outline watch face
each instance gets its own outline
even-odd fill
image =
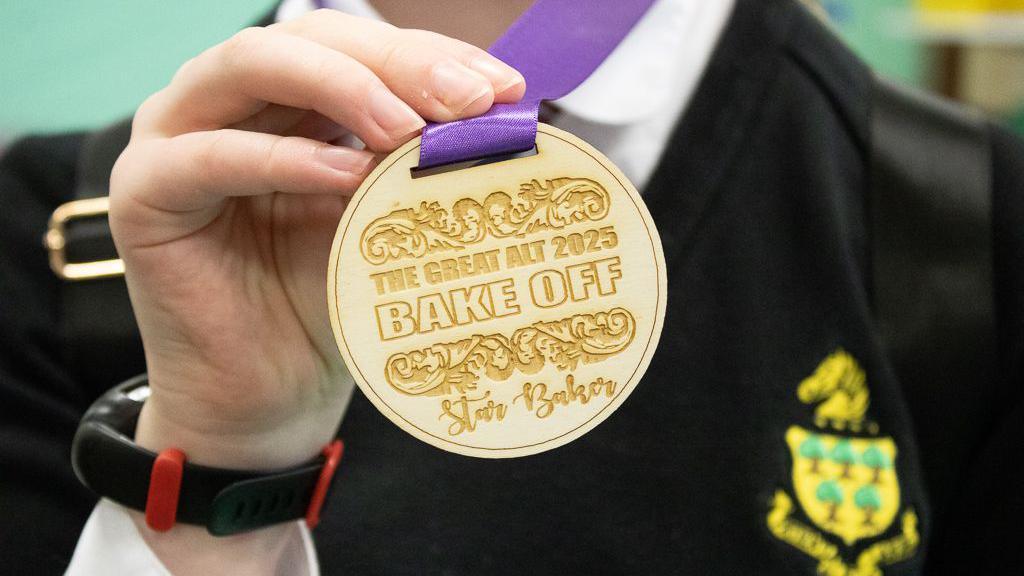
[[[388,156],[356,192],[339,226],[330,259],[328,297],[332,324],[341,355],[364,393],[391,421],[414,436],[437,447],[465,455],[494,458],[528,455],[566,444],[596,426],[624,402],[642,376],[658,343],[666,304],[665,267],[658,233],[638,193],[621,172],[597,151],[571,134],[540,124],[535,155],[419,177],[411,172],[418,160],[419,138]]]

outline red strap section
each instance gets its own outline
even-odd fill
[[[312,530],[320,521],[320,513],[325,501],[328,489],[342,457],[344,446],[341,440],[336,440],[322,450],[326,460],[322,469],[307,509],[306,518],[307,526]]]
[[[184,453],[177,449],[171,448],[163,451],[157,456],[152,467],[145,512],[146,524],[155,531],[162,532],[170,530],[175,524],[185,457]]]

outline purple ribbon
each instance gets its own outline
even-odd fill
[[[535,144],[539,108],[542,100],[552,100],[565,96],[585,80],[604,61],[655,0],[537,0],[489,49],[489,53],[515,68],[525,77],[527,89],[524,98],[516,104],[496,104],[486,113],[477,117],[439,124],[429,123],[423,131],[419,167],[425,168],[495,155],[530,150]],[[327,0],[313,0],[317,8],[327,7]]]
[[[526,94],[517,104],[496,104],[486,113],[477,117],[439,124],[429,123],[423,131],[419,166],[423,168],[531,149],[535,143],[539,108],[542,100],[554,100],[567,94],[584,81],[614,49],[650,6],[654,0],[537,0],[487,51],[522,73],[526,81]]]

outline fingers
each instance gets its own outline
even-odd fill
[[[423,127],[423,118],[441,121],[482,114],[495,102],[516,102],[526,90],[522,75],[483,51],[464,43],[429,32],[401,30],[387,24],[356,18],[330,10],[317,12],[300,20],[265,28],[250,28],[193,59],[181,68],[170,85],[143,104],[135,117],[138,133],[169,137],[194,131],[208,131],[242,122],[255,123],[257,131],[282,132],[280,125],[295,125],[289,113],[271,109],[283,107],[314,111],[336,125],[349,129],[373,150],[389,152]]]
[[[212,130],[244,120],[264,110],[268,103],[315,111],[354,132],[372,149],[391,150],[421,128],[425,122],[365,66],[349,56],[311,41],[277,31],[260,28],[250,28],[195,58],[182,68],[168,87],[147,100],[137,114],[136,127],[143,132],[155,132],[164,136],[174,136],[188,132]]]
[[[483,50],[469,44],[431,32],[416,30],[402,30],[385,23],[358,18],[333,10],[319,10],[299,19],[271,26],[286,32],[304,37],[351,56],[371,69],[400,97],[422,115],[432,120],[443,121],[484,113],[494,102],[515,102],[521,98],[525,90],[525,81],[520,73]]]
[[[255,115],[241,122],[233,124],[228,128],[289,136],[300,136],[325,142],[330,142],[350,132],[333,121],[314,111],[303,110],[274,104],[267,107]]]
[[[297,125],[310,111],[274,104],[269,104],[254,115],[240,122],[232,124],[227,127],[236,129],[273,134],[282,134]]]
[[[374,157],[372,153],[328,144],[300,137],[285,137],[238,130],[225,129],[216,131],[190,133],[167,139],[146,140],[130,145],[115,166],[111,181],[111,222],[125,227],[137,224],[130,232],[118,235],[138,246],[151,245],[174,240],[201,228],[217,216],[225,199],[234,196],[255,196],[275,193],[337,195],[351,194],[372,168]]]

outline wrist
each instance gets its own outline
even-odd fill
[[[161,430],[152,417],[141,418],[148,394],[146,374],[117,385],[95,401],[84,414],[72,445],[72,464],[82,482],[99,495],[123,506],[144,540],[173,573],[263,573],[262,567],[294,566],[297,549],[301,558],[313,558],[309,533],[296,521],[304,518],[309,525],[315,525],[331,485],[331,479],[341,457],[341,441],[334,441],[320,458],[278,471],[248,471],[211,468],[182,460],[160,446],[164,441],[143,442],[161,453],[156,459],[150,450],[142,450],[129,439],[140,418],[144,426],[141,438],[148,438],[146,430]],[[239,453],[220,440],[214,443],[218,450],[197,450],[210,444],[208,435],[196,443],[191,428],[173,426],[167,440],[224,463],[222,454]],[[227,461],[241,468],[266,463],[266,449]],[[298,542],[301,546],[287,545],[287,541]]]
[[[320,427],[298,420],[282,421],[271,427],[251,426],[246,419],[231,426],[220,423],[212,426],[208,420],[194,420],[196,405],[187,411],[163,404],[158,393],[143,405],[136,428],[135,441],[139,446],[158,453],[168,448],[179,448],[193,464],[242,470],[268,470],[291,467],[308,462],[317,456],[333,436],[333,427]],[[206,527],[179,523],[171,530],[159,533],[148,526],[144,512],[127,509],[142,539],[172,574],[223,574],[270,575],[284,572],[309,573],[309,564],[299,522],[292,522],[267,526],[260,529],[228,536],[212,536]],[[195,425],[201,421],[208,425]]]
[[[164,405],[158,394],[154,394],[142,407],[135,433],[135,443],[141,447],[157,453],[169,448],[176,448],[184,452],[189,462],[200,465],[239,470],[271,470],[299,465],[314,459],[333,438],[338,419],[329,424],[317,422],[317,418],[284,420],[261,426],[244,420],[230,423],[219,422],[215,425],[198,413],[195,406],[185,409]]]

